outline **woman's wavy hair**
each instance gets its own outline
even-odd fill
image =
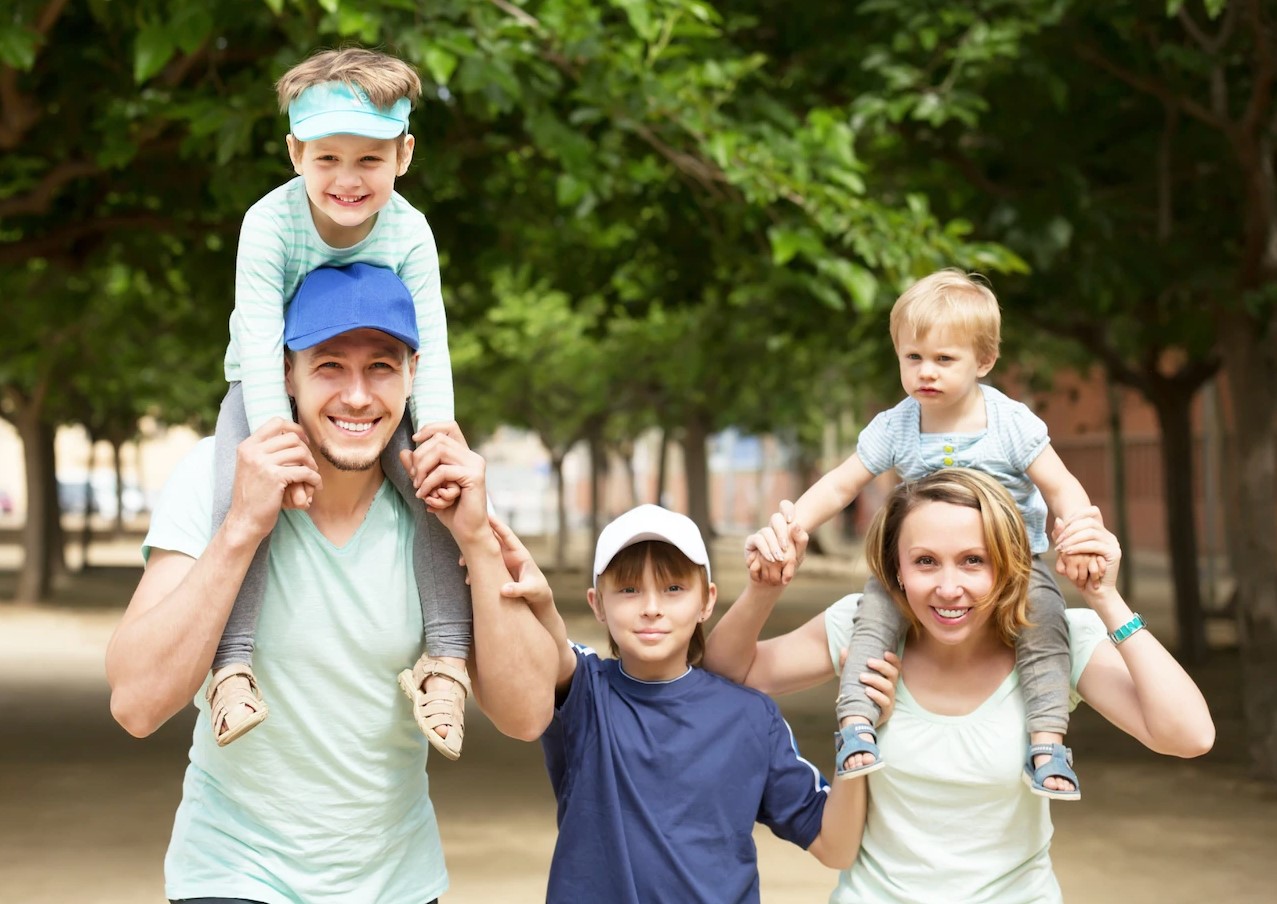
[[[928,502],[941,502],[974,509],[981,513],[986,554],[993,571],[993,585],[988,595],[975,603],[979,608],[992,608],[992,622],[1000,640],[1011,646],[1021,630],[1030,624],[1027,617],[1027,600],[1032,564],[1032,552],[1022,516],[1009,492],[993,478],[985,473],[963,468],[945,468],[916,481],[898,484],[872,522],[865,541],[866,556],[872,573],[890,594],[898,609],[915,630],[921,630],[921,624],[913,613],[900,583],[900,535],[906,517]]]

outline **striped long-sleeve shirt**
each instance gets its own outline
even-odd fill
[[[230,321],[230,340],[225,360],[226,380],[241,382],[250,430],[254,431],[273,416],[292,420],[283,380],[283,326],[286,307],[305,276],[316,267],[361,262],[392,268],[406,284],[414,300],[420,337],[419,360],[409,403],[415,425],[454,418],[453,388],[436,245],[426,218],[396,192],[380,212],[369,236],[350,248],[332,248],[321,239],[314,224],[302,177],[297,177],[264,196],[248,210],[243,221],[237,259],[235,306]]]

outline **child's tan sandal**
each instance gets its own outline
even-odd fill
[[[405,669],[397,676],[400,686],[413,704],[414,717],[419,728],[435,750],[450,760],[459,759],[464,735],[464,709],[466,697],[473,692],[466,670],[454,667],[424,653],[411,670]],[[425,681],[434,674],[448,678],[452,680],[446,690],[425,691]],[[437,733],[439,727],[447,727],[448,733],[446,737]]]
[[[214,672],[206,694],[211,713],[211,725],[217,745],[223,747],[238,739],[265,720],[270,711],[263,698],[251,666],[244,664],[230,664]],[[230,724],[230,712],[241,704],[248,707],[253,711],[241,720]]]

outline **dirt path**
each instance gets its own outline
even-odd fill
[[[108,571],[69,587],[63,609],[0,605],[0,901],[17,904],[151,904],[163,901],[161,868],[189,741],[191,715],[180,716],[146,742],[130,739],[110,720],[101,654],[137,572]],[[1259,902],[1277,900],[1277,790],[1244,779],[1234,654],[1221,652],[1198,676],[1207,690],[1221,735],[1215,752],[1188,764],[1151,755],[1084,709],[1076,716],[1071,738],[1085,790],[1083,803],[1055,806],[1055,864],[1069,901],[1132,904],[1197,904],[1202,901]],[[537,747],[504,739],[472,708],[465,755],[459,763],[431,762],[432,789],[442,826],[452,885],[444,904],[542,902],[545,876],[555,834],[553,802]],[[764,902],[779,904],[825,901],[835,874],[763,830],[758,833]],[[805,752],[823,768],[829,769],[832,685],[780,701]],[[772,627],[780,631],[806,620],[848,584],[846,575],[804,577],[778,612]],[[577,612],[570,628],[584,642],[600,643],[596,627],[584,614],[576,578],[556,582],[564,608]],[[1140,607],[1154,626],[1169,624],[1167,604],[1141,595]]]

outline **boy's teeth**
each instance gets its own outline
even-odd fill
[[[335,423],[343,429],[354,432],[364,432],[371,428],[372,423],[355,423],[336,420]]]

